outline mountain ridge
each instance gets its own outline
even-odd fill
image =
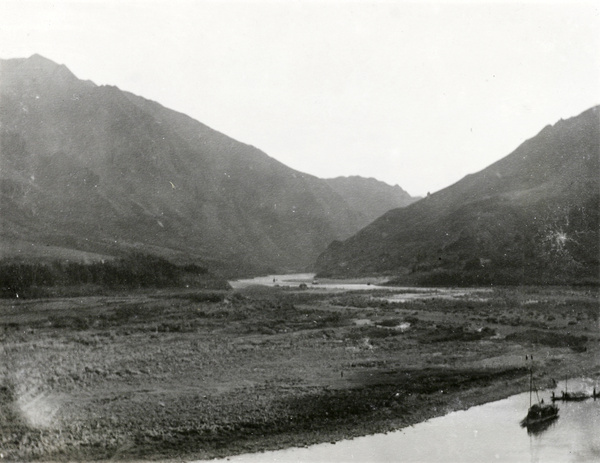
[[[209,264],[229,274],[243,274],[290,269],[303,269],[310,265],[331,240],[349,236],[366,224],[363,211],[340,196],[323,179],[293,170],[255,147],[237,141],[184,114],[115,87],[79,80],[66,68],[38,55],[22,59],[0,60],[0,128],[2,240],[17,246],[29,242],[34,248],[44,245],[103,255],[118,255],[129,250],[152,253],[178,261]],[[10,244],[2,249],[3,257],[16,256]]]
[[[357,176],[340,176],[338,177],[325,179],[328,185],[334,189],[337,193],[345,199],[348,204],[353,204],[357,205],[364,219],[365,226],[389,210],[398,207],[405,207],[420,199],[419,197],[412,197],[398,185],[391,186],[383,182],[372,177],[368,178]]]
[[[510,273],[524,269],[532,274],[542,272],[544,281],[565,281],[579,273],[583,278],[596,278],[598,265],[598,211],[599,172],[598,161],[600,150],[599,117],[600,109],[596,106],[579,115],[544,128],[535,136],[525,141],[510,154],[477,173],[468,175],[454,184],[402,209],[391,210],[344,242],[335,242],[317,259],[317,270],[321,275],[352,276],[370,274],[386,274],[409,281],[427,282],[429,277],[445,282],[534,281],[533,276],[512,279]],[[552,254],[551,244],[543,238],[545,228],[554,227],[555,238],[568,229],[571,234],[560,251],[570,256],[569,271],[562,274],[558,268],[549,269],[560,261],[557,255],[554,264],[548,253]],[[572,215],[580,215],[580,227],[575,226]],[[585,259],[586,248],[592,256]]]

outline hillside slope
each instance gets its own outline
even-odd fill
[[[339,276],[385,274],[403,281],[427,284],[469,284],[543,282],[572,282],[598,280],[599,260],[600,123],[598,106],[578,116],[546,127],[536,136],[520,145],[513,153],[476,174],[469,175],[455,184],[403,209],[392,210],[344,242],[334,241],[317,261],[318,274]]]
[[[360,215],[364,218],[363,226],[367,225],[388,211],[395,208],[404,207],[420,199],[419,197],[412,197],[398,185],[392,186],[373,178],[365,178],[358,176],[351,176],[349,177],[339,177],[330,179],[326,179],[327,184],[335,190]]]
[[[333,190],[325,181],[289,168],[255,148],[236,141],[182,114],[112,86],[98,86],[91,82],[79,80],[65,67],[35,54],[28,59],[0,60],[0,200],[2,257],[74,257],[73,251],[81,252],[84,259],[116,255],[132,250],[161,255],[174,261],[197,262],[230,274],[254,273],[278,269],[301,269],[312,263],[331,240],[348,237],[366,224],[362,213]]]

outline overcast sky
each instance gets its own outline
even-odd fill
[[[321,0],[186,1],[68,0],[0,0],[0,58],[26,57],[38,53],[66,66],[80,78],[125,89],[184,113],[236,139],[255,146],[293,168],[322,177],[360,175],[398,184],[414,196],[437,191],[505,156],[546,125],[573,116],[600,103],[600,1],[572,1],[428,2]]]

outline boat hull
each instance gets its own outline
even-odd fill
[[[554,420],[558,418],[558,413],[556,413],[556,414],[545,417],[543,417],[535,419],[530,419],[526,418],[521,421],[521,426],[524,427],[530,427],[535,426]]]
[[[521,422],[521,427],[526,427],[533,426],[558,418],[558,407],[554,405],[549,405],[537,404],[530,407],[527,415]]]
[[[582,401],[593,397],[592,395],[584,394],[586,393],[583,393],[579,394],[564,394],[560,396],[553,396],[552,399],[553,402],[558,401]]]

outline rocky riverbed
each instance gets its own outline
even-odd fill
[[[565,376],[600,377],[597,288],[504,288],[451,299],[425,298],[394,302],[393,291],[337,292],[251,286],[233,291],[159,291],[113,296],[0,301],[0,449],[5,460],[194,460],[336,440],[400,428],[459,409],[505,397],[528,388],[526,355],[534,355],[536,383],[543,387]]]

